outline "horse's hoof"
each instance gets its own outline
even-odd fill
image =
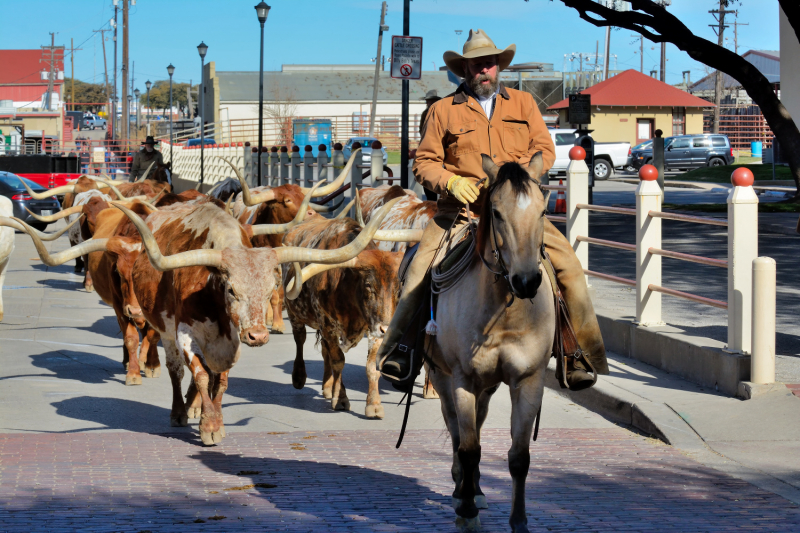
[[[336,411],[350,411],[350,403],[348,398],[344,398],[331,399],[331,407]]]
[[[513,533],[529,533],[529,529],[528,529],[526,524],[522,523],[518,524],[511,524],[512,532]]]
[[[479,517],[475,516],[474,518],[468,518],[458,517],[456,520],[456,525],[461,533],[473,533],[481,531],[481,525]]]
[[[485,495],[476,495],[474,499],[475,504],[478,509],[488,509],[488,503]]]
[[[426,399],[439,399],[439,396],[435,389],[431,388],[430,390],[426,389],[423,392],[423,398]]]
[[[384,419],[384,410],[383,405],[379,404],[377,405],[367,405],[365,414],[367,418],[371,418]]]
[[[126,375],[126,386],[138,385],[142,385],[142,380],[141,375],[137,374],[132,374],[134,375]]]
[[[292,384],[295,389],[301,389],[305,386],[307,375],[304,369],[301,371],[292,371]]]

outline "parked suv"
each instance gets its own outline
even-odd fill
[[[682,169],[697,168],[707,166],[719,166],[732,164],[734,160],[731,146],[727,136],[718,134],[698,134],[669,137],[664,139],[665,169]],[[652,144],[646,147],[638,146],[631,150],[630,165],[637,170],[645,164],[651,164],[653,157]]]
[[[107,120],[94,116],[92,117],[86,117],[82,119],[81,125],[81,129],[89,129],[93,130],[99,128],[106,130],[107,128]]]

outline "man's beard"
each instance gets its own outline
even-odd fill
[[[154,152],[154,147],[152,147],[148,145],[146,145],[146,149],[145,147],[146,152],[150,153]]]
[[[478,76],[468,79],[468,85],[473,92],[478,96],[482,98],[485,98],[490,96],[496,92],[498,84],[497,78],[493,78],[487,74],[482,74]],[[491,81],[488,85],[480,83],[485,80]]]

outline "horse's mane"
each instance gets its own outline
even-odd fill
[[[491,198],[493,193],[507,182],[509,182],[516,198],[523,194],[529,194],[531,185],[540,186],[538,181],[530,177],[526,170],[522,166],[515,162],[507,162],[500,167],[496,178],[488,188],[484,197],[484,201],[480,213],[480,218],[477,231],[477,241],[476,252],[483,255],[491,230],[491,219],[492,215],[491,210],[492,205]]]

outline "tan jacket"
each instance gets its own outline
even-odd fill
[[[463,83],[453,95],[448,96],[437,102],[429,109],[424,126],[424,130],[413,167],[413,172],[417,179],[424,187],[442,195],[439,202],[452,203],[457,201],[446,192],[447,181],[454,175],[483,178],[481,154],[491,155],[497,164],[512,160],[525,165],[536,152],[543,151],[544,171],[551,169],[555,159],[555,148],[551,137],[532,95],[528,93],[499,86],[491,122],[486,116],[478,101],[467,93]]]

